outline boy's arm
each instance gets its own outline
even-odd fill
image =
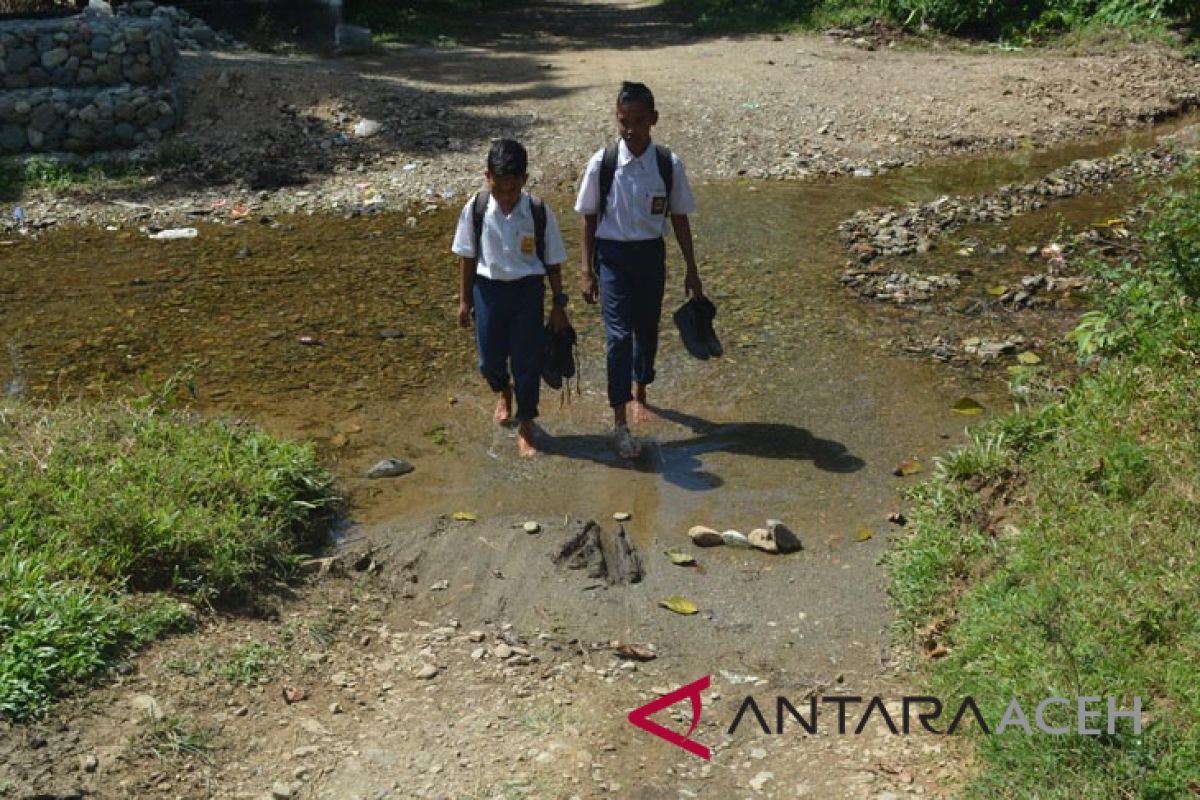
[[[704,296],[703,289],[694,255],[694,249],[689,217],[685,214],[671,214],[672,226],[686,264],[686,271],[684,285],[685,293],[690,296],[700,298]]]
[[[473,307],[473,282],[476,269],[476,258],[461,257],[460,268],[459,293],[460,301],[458,315],[458,323],[461,328],[471,328],[471,311]]]
[[[595,251],[596,233],[598,221],[597,214],[588,214],[583,216],[582,226],[581,263],[581,293],[585,301],[590,304],[595,304],[597,297],[596,277],[593,269]]]
[[[550,316],[550,320],[553,330],[559,331],[565,328],[569,323],[565,307],[553,302],[553,298],[563,293],[562,270],[560,265],[547,265],[546,270],[548,281],[551,287],[552,297]]]

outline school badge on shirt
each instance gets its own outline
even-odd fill
[[[667,197],[663,195],[652,196],[651,209],[651,215],[657,216],[665,214],[667,203]]]
[[[535,236],[531,235],[522,235],[520,245],[521,253],[525,256],[530,256],[534,255],[536,248],[536,243]]]

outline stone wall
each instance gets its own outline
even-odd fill
[[[175,125],[179,115],[178,99],[169,85],[177,55],[170,25],[164,20],[88,14],[56,19],[0,22],[0,84],[0,152],[60,150],[84,152],[157,140]]]

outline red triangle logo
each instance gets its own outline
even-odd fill
[[[700,719],[702,707],[701,691],[710,688],[710,675],[698,680],[632,711],[628,715],[629,722],[640,729],[683,749],[707,761],[711,760],[711,750],[689,738],[696,728]],[[692,723],[686,735],[682,735],[650,720],[650,716],[685,699],[690,699],[692,710]]]

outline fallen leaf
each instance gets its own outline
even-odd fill
[[[1018,355],[1017,359],[1021,364],[1029,366],[1036,365],[1041,363],[1041,359],[1037,354],[1030,351],[1023,352]]]
[[[994,286],[988,289],[988,294],[996,297],[1002,296],[1008,291],[1008,287],[1001,285],[997,285],[999,286]]]
[[[1200,783],[1196,782],[1188,783],[1187,789],[1193,794],[1200,796]]]
[[[657,658],[657,654],[646,646],[626,643],[622,643],[618,642],[614,648],[617,654],[624,658],[640,661],[649,661]]]
[[[855,540],[859,542],[864,542],[873,538],[874,532],[870,529],[864,526],[865,527],[860,528],[855,535]]]
[[[926,650],[926,656],[932,659],[938,659],[948,655],[949,651],[943,644],[937,644]]]
[[[698,613],[698,607],[691,601],[681,596],[671,596],[659,602],[659,605],[678,614],[685,615],[693,615]]]
[[[952,407],[953,411],[961,415],[972,416],[981,415],[984,411],[984,407],[979,403],[973,399],[968,397],[963,397],[956,402]]]
[[[904,477],[916,474],[923,471],[923,467],[919,461],[912,459],[906,459],[901,461],[897,467],[893,470],[893,474],[897,476]]]
[[[673,550],[668,550],[663,552],[673,564],[681,566],[691,566],[696,564],[695,558],[689,554]]]
[[[460,511],[452,513],[452,520],[472,522],[478,521],[478,517],[475,513]]]

